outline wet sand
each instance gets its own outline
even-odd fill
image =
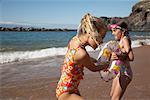
[[[21,62],[17,62],[6,64],[4,64],[0,65],[0,100],[57,100],[55,96],[55,89],[60,76],[60,70],[59,65],[61,65],[63,61],[64,56],[57,56],[55,57],[38,59]],[[134,76],[132,81],[130,85],[129,85],[125,94],[123,97],[123,100],[149,100],[150,98],[150,77],[149,79],[150,73],[150,56],[149,52],[150,50],[150,46],[141,46],[143,47],[136,48],[134,49],[135,59],[131,64]],[[82,80],[80,85],[79,88],[80,91],[82,96],[87,100],[110,100],[109,94],[111,86],[111,82],[107,83],[101,80],[99,75],[100,74],[91,72],[86,69],[85,70],[84,80]],[[95,52],[90,54],[93,56],[95,58],[98,53],[99,52]]]

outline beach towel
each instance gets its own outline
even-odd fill
[[[111,57],[112,52],[115,52],[118,56],[122,54],[120,46],[118,41],[111,41],[107,42],[101,50],[98,56],[98,60],[97,64],[101,66],[105,66],[108,68],[100,71],[100,75],[103,80],[107,82],[112,79],[115,78],[118,73],[120,73],[121,69],[122,71],[124,67],[122,63],[122,61],[118,60],[113,60],[112,62]]]

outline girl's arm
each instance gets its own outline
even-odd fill
[[[124,50],[122,54],[121,55],[117,55],[114,51],[113,53],[112,51],[111,60],[121,59],[119,60],[126,60],[133,61],[134,60],[134,56],[130,43],[129,45],[129,40],[127,38],[123,38],[122,42],[123,41]]]
[[[94,72],[99,71],[105,68],[101,67],[100,67],[96,65],[95,64],[94,62],[86,51],[82,49],[80,49],[76,54],[74,59],[76,62],[77,63],[84,66],[85,67]]]
[[[125,52],[127,55],[127,57],[129,61],[133,61],[134,60],[134,56],[130,43],[129,45],[129,40],[127,38],[123,38],[123,44]]]
[[[97,61],[95,58],[91,57],[90,57],[92,62],[96,63]]]

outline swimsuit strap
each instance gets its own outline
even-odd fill
[[[74,37],[78,42],[79,43],[79,47],[84,48],[85,48],[82,43],[82,42],[78,36],[78,35]]]
[[[76,46],[78,47],[76,47],[70,48],[71,42],[68,44],[68,50],[67,51],[70,56],[67,57],[71,57],[71,58],[74,62],[74,57],[77,51],[81,48],[82,48],[84,47],[80,45],[81,43],[81,42],[77,36],[75,36],[75,38],[74,36],[72,40],[76,41],[80,44]]]
[[[72,49],[84,48],[82,49],[86,48],[83,46],[81,41],[78,36],[74,36],[76,37],[72,37],[74,38],[72,39],[76,41],[80,44],[75,48]],[[70,44],[69,42],[68,49],[70,49]]]

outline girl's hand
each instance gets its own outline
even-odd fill
[[[111,60],[115,60],[119,59],[116,53],[114,52],[112,52],[111,59]]]
[[[103,72],[108,71],[108,66],[101,66],[101,70],[105,71]]]
[[[108,70],[108,66],[110,65],[101,65],[95,64],[96,66],[100,68],[100,70]]]
[[[96,59],[91,57],[91,61],[94,63],[97,63],[97,60]]]

